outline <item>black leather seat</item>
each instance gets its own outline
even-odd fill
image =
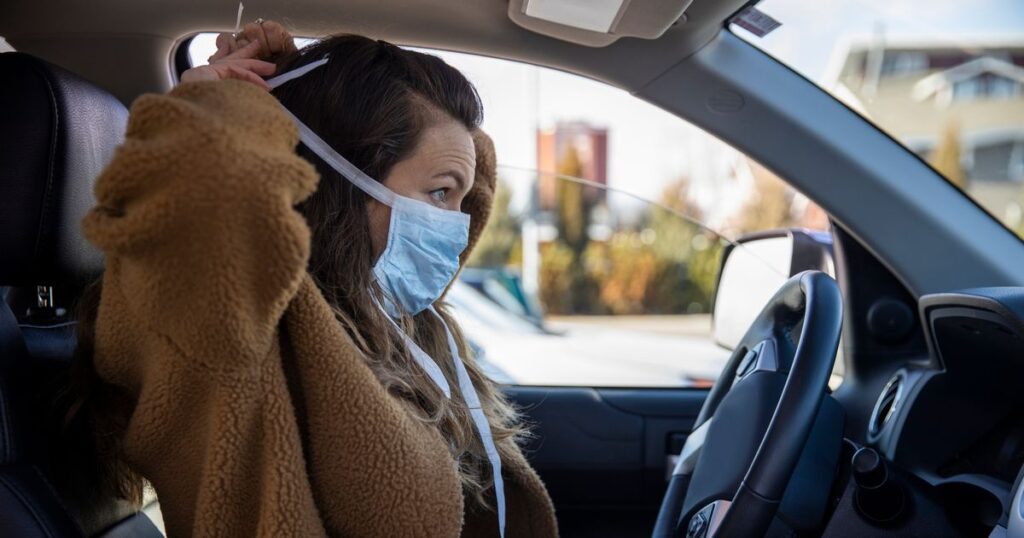
[[[102,270],[102,256],[82,238],[79,222],[93,204],[92,185],[122,139],[128,112],[112,95],[62,69],[22,53],[2,53],[0,61],[0,157],[0,405],[0,536],[7,537],[154,536],[163,536],[146,516],[134,512],[109,522],[81,522],[72,499],[62,498],[53,487],[43,456],[47,442],[40,399],[47,377],[69,367],[74,346],[74,322],[67,313],[83,284],[97,277]],[[33,308],[48,315],[28,321],[28,308],[18,302],[28,296]]]

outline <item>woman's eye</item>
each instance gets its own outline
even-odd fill
[[[448,189],[444,188],[440,188],[442,189],[437,189],[429,193],[432,198],[436,201],[440,203],[446,202],[447,194]]]

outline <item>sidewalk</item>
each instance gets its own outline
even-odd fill
[[[545,316],[545,324],[551,329],[557,331],[578,327],[606,327],[618,329],[678,336],[710,337],[711,331],[711,316],[707,314],[687,315],[617,316]]]

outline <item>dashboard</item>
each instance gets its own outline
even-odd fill
[[[923,296],[919,302],[919,312],[929,349],[929,358],[908,363],[895,372],[884,386],[874,406],[868,424],[867,443],[895,465],[931,486],[937,500],[960,535],[1024,536],[1024,506],[1017,506],[1021,501],[1021,471],[1024,466],[1024,288],[978,288],[952,293]]]

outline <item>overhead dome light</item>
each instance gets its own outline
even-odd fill
[[[527,16],[567,26],[589,31],[607,33],[611,30],[612,26],[624,4],[624,0],[525,0],[525,7],[524,11]]]
[[[609,45],[621,37],[658,38],[677,21],[681,19],[691,0],[509,0],[509,17],[517,24],[531,31],[551,37],[579,44],[597,47]]]

